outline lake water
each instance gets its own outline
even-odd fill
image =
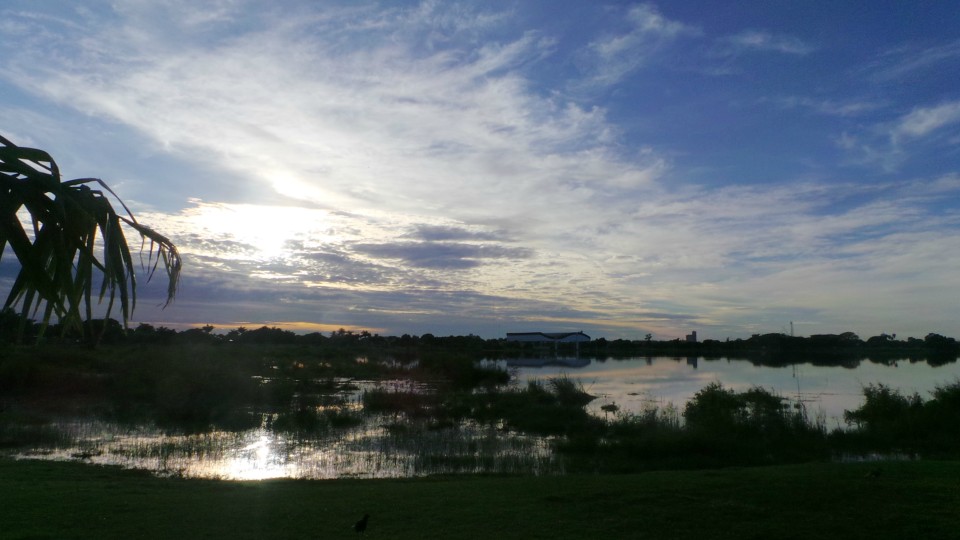
[[[681,409],[694,394],[712,382],[721,382],[725,387],[739,391],[758,386],[805,405],[811,418],[823,415],[828,428],[843,427],[843,411],[858,408],[863,402],[862,388],[868,384],[881,383],[900,390],[906,394],[919,393],[924,400],[930,397],[929,392],[937,387],[960,380],[960,363],[932,366],[926,362],[892,361],[886,364],[864,360],[843,366],[821,366],[805,363],[782,367],[759,366],[742,359],[725,359],[652,357],[606,360],[567,358],[535,360],[509,360],[502,362],[521,381],[565,376],[579,380],[587,392],[599,397],[587,407],[602,416],[601,406],[616,404],[621,412],[638,413],[651,406],[663,407],[672,404]]]
[[[57,434],[55,440],[20,453],[20,457],[72,460],[152,470],[161,474],[237,480],[280,478],[405,477],[444,473],[563,473],[562,467],[550,451],[550,440],[469,423],[440,429],[425,422],[401,422],[389,415],[366,416],[360,425],[309,434],[280,433],[270,428],[270,414],[264,414],[261,427],[240,432],[217,431],[203,434],[168,434],[153,426],[116,425],[91,418],[63,418],[45,428]],[[898,361],[885,364],[863,361],[843,368],[801,364],[785,367],[757,366],[746,360],[654,357],[608,360],[567,358],[540,360],[502,360],[496,362],[510,370],[517,384],[563,376],[579,380],[586,391],[598,397],[587,408],[602,417],[604,405],[617,405],[620,414],[638,413],[652,406],[682,409],[687,400],[710,382],[719,382],[736,391],[758,386],[805,405],[810,418],[824,419],[828,428],[843,427],[842,411],[860,406],[863,386],[879,382],[928,399],[931,389],[960,380],[960,363],[935,367],[923,362]],[[391,383],[354,380],[339,401],[356,410],[363,406],[359,397],[361,390]]]
[[[427,425],[412,423],[403,430],[392,429],[389,416],[372,416],[360,425],[327,433],[299,434],[280,433],[265,427],[236,432],[219,431],[197,434],[169,434],[149,426],[121,426],[83,417],[55,422],[51,427],[63,436],[62,442],[37,446],[14,457],[68,461],[151,470],[162,476],[232,480],[260,480],[278,478],[324,479],[347,478],[398,478],[440,474],[519,473],[558,474],[564,472],[551,450],[548,439],[501,431],[495,426],[481,426],[468,423],[454,428],[434,429]]]

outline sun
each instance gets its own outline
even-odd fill
[[[194,233],[203,235],[205,239],[226,252],[217,254],[226,258],[264,261],[286,258],[306,240],[314,241],[319,237],[327,238],[330,226],[328,213],[324,210],[296,207],[197,202],[195,207],[186,212],[189,227]]]

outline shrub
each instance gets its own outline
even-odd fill
[[[891,433],[902,430],[912,418],[920,413],[923,405],[920,395],[904,396],[897,390],[883,384],[871,384],[863,389],[865,401],[863,405],[854,411],[844,411],[844,418],[847,423],[874,433],[885,432]]]

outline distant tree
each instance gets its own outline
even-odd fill
[[[235,329],[228,331],[226,335],[225,334],[225,339],[229,342],[239,341],[242,337],[248,330],[242,326]]]
[[[149,245],[147,267],[148,280],[161,263],[168,277],[167,304],[174,300],[181,268],[180,254],[170,240],[136,221],[129,209],[103,181],[91,177],[62,182],[58,165],[46,151],[17,146],[0,135],[0,258],[8,244],[21,267],[2,308],[18,307],[25,320],[42,311],[41,334],[54,316],[65,330],[84,330],[83,321],[93,320],[93,296],[99,305],[107,298],[105,318],[109,318],[115,303],[119,305],[125,327],[136,304],[135,264],[124,234],[124,227],[133,228]],[[126,214],[117,213],[103,191],[113,196]],[[95,294],[95,275],[102,277]]]
[[[297,335],[293,332],[274,327],[269,327],[263,326],[257,329],[245,331],[238,339],[239,343],[260,344],[290,344],[296,341]]]
[[[316,345],[320,345],[324,343],[328,338],[324,336],[321,332],[312,332],[299,337],[299,341],[305,344]],[[228,332],[228,336],[230,335]]]
[[[852,343],[859,342],[860,340],[859,336],[856,333],[847,331],[849,332],[844,332],[839,335],[839,337],[843,342]]]
[[[947,337],[934,333],[930,333],[925,336],[924,341],[925,346],[930,353],[937,357],[940,362],[947,360],[954,360],[960,352],[960,344],[953,338]]]
[[[948,347],[954,344],[955,342],[954,338],[949,338],[936,333],[930,333],[925,336],[924,341],[928,346],[935,347]]]
[[[897,344],[895,340],[895,335],[885,334],[887,333],[882,333],[878,336],[873,336],[866,340],[866,345],[873,347],[889,346]]]
[[[199,328],[191,328],[180,332],[176,335],[177,341],[184,343],[198,344],[209,343],[215,343],[221,340],[219,335],[212,334],[214,327],[211,325],[206,325]]]
[[[332,332],[330,337],[333,342],[339,345],[349,345],[356,344],[360,339],[360,335],[350,330],[345,330],[343,327],[337,330]]]

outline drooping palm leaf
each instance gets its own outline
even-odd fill
[[[107,298],[105,317],[109,317],[115,303],[119,304],[125,326],[136,305],[136,266],[123,232],[124,225],[133,228],[143,239],[140,252],[150,241],[146,273],[149,280],[161,263],[169,281],[165,306],[173,300],[178,286],[181,262],[177,248],[170,240],[136,221],[129,209],[103,181],[92,177],[61,182],[58,166],[49,154],[41,150],[19,147],[0,135],[0,259],[7,244],[20,264],[21,269],[4,304],[4,309],[19,305],[23,318],[31,318],[43,308],[43,327],[55,316],[65,328],[83,328],[82,322],[93,318],[94,275],[101,277],[96,303],[100,304]],[[109,193],[121,206],[125,214],[118,214],[102,191]],[[24,210],[31,216],[30,235],[19,218]],[[103,191],[92,189],[90,185],[98,185]]]

